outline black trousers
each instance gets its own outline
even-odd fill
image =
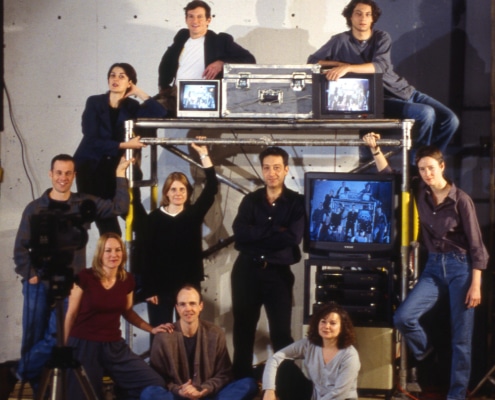
[[[264,305],[269,325],[270,337],[273,348],[276,351],[292,343],[293,339],[291,335],[292,292],[294,283],[294,277],[289,265],[264,264],[256,261],[248,255],[239,254],[232,271],[231,278],[233,313],[233,343],[234,347],[233,368],[236,379],[252,375],[252,363],[256,329],[260,315],[261,307]]]
[[[278,367],[276,379],[276,395],[281,400],[311,400],[313,392],[313,383],[308,379],[304,375],[300,368],[295,364],[293,360],[285,360]]]

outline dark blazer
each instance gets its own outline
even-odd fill
[[[218,60],[229,63],[241,63],[252,64],[256,63],[255,57],[247,50],[235,43],[231,35],[224,33],[218,33],[208,30],[205,37],[205,67],[213,62]],[[174,38],[172,45],[169,47],[163,56],[159,66],[159,88],[164,89],[170,87],[174,81],[178,67],[180,53],[181,53],[185,43],[190,38],[189,30],[184,28],[179,31]],[[223,76],[223,71],[218,74],[217,79],[221,79]]]
[[[174,325],[173,333],[161,332],[156,335],[152,344],[150,364],[165,380],[167,389],[177,396],[181,386],[191,378],[192,384],[201,390],[208,389],[208,398],[214,398],[217,393],[233,380],[232,366],[226,343],[225,335],[222,328],[200,318],[196,338],[196,346],[194,354],[194,371],[190,371],[187,353],[184,343],[184,339],[179,320]]]
[[[119,108],[119,112],[115,129],[113,128],[110,115],[109,96],[109,92],[103,94],[91,96],[87,99],[85,109],[82,115],[82,128],[83,138],[78,147],[74,155],[76,166],[76,170],[82,163],[89,162],[95,166],[103,156],[118,157],[122,152],[119,148],[119,143],[123,142],[125,138],[125,121],[138,118],[162,118],[166,116],[166,110],[155,100],[151,98],[145,101],[141,104],[136,100],[129,98],[124,99]]]

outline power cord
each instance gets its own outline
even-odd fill
[[[3,83],[8,105],[9,115],[12,125],[14,132],[18,139],[21,147],[21,157],[22,163],[25,173],[30,185],[32,200],[36,199],[35,198],[34,190],[34,186],[28,170],[26,159],[26,148],[24,144],[24,140],[17,125],[17,123],[14,115],[12,103],[10,95],[5,80],[3,80]]]

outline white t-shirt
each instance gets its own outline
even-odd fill
[[[202,79],[205,68],[204,46],[205,36],[195,39],[189,38],[186,42],[179,58],[179,65],[176,76],[176,80],[183,79]]]

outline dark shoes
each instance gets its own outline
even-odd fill
[[[435,363],[434,348],[430,346],[425,352],[419,359],[414,357],[413,355],[410,355],[408,359],[409,373],[409,381],[413,383],[417,383],[420,379],[417,377],[420,375],[420,371],[428,371],[432,368]]]
[[[18,380],[16,376],[16,371],[18,363],[17,361],[6,361],[0,365],[0,400],[8,400],[10,394],[13,390]]]
[[[419,362],[424,361],[429,357],[431,356],[434,350],[434,349],[431,345],[420,358],[417,358],[417,359]]]

